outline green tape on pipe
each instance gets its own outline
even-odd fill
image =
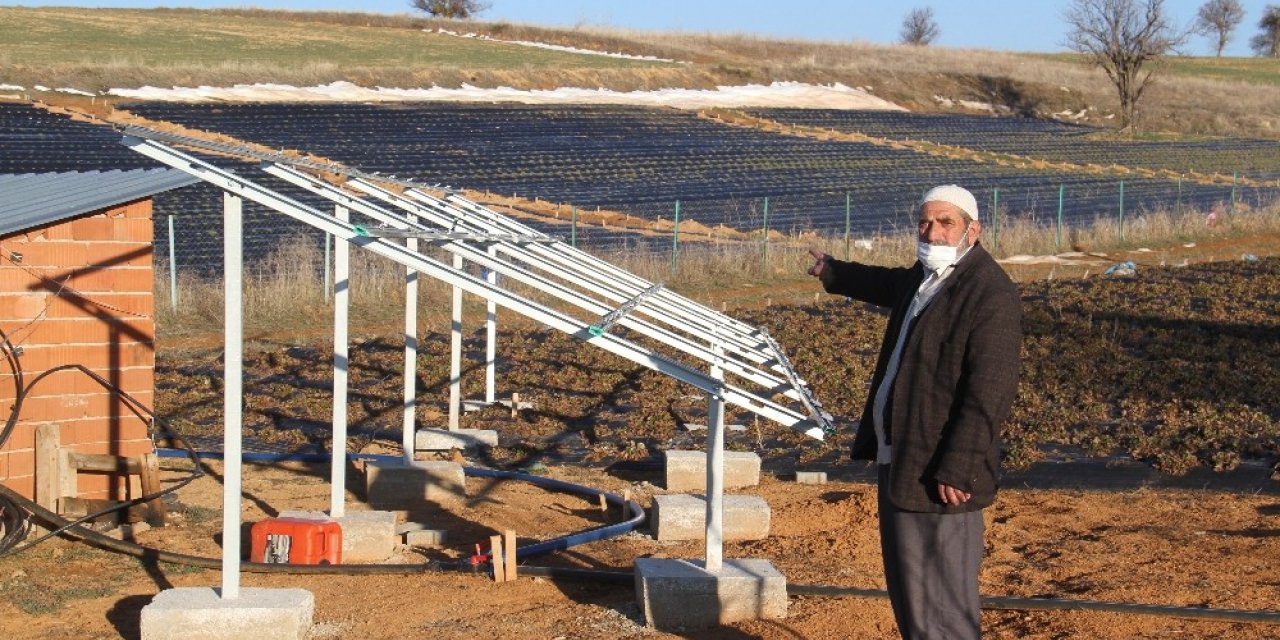
[[[369,233],[367,229],[361,225],[353,225],[353,230],[357,236],[361,236],[368,237]]]

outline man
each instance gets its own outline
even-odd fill
[[[979,570],[984,548],[982,509],[994,502],[997,489],[1001,424],[1008,416],[1016,391],[1020,363],[1021,313],[1019,291],[978,241],[982,228],[975,196],[957,185],[945,185],[929,190],[919,204],[917,262],[909,268],[887,268],[840,261],[811,249],[816,262],[808,273],[820,279],[826,291],[892,309],[852,452],[854,459],[875,459],[879,466],[880,533],[886,581],[899,631],[905,640],[978,638],[980,634]]]

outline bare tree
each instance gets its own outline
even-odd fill
[[[1188,38],[1189,32],[1178,32],[1166,14],[1162,0],[1074,0],[1064,16],[1069,27],[1067,46],[1087,57],[1091,63],[1103,69],[1117,91],[1120,104],[1121,131],[1132,131],[1135,126],[1136,106],[1163,60]]]
[[[1234,31],[1243,20],[1244,16],[1244,9],[1238,0],[1210,0],[1199,8],[1195,28],[1197,32],[1204,35],[1217,37],[1216,56],[1221,57],[1224,49],[1230,40]]]
[[[434,17],[450,19],[468,19],[490,8],[490,4],[481,0],[411,0],[411,6]]]
[[[934,18],[932,9],[928,7],[912,9],[903,20],[900,36],[901,43],[909,45],[926,46],[932,43],[940,33],[938,26]]]
[[[1280,6],[1268,4],[1259,23],[1260,33],[1250,40],[1251,47],[1257,55],[1267,57],[1280,57]]]

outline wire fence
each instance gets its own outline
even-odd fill
[[[638,252],[669,258],[673,274],[677,269],[682,248],[701,243],[736,243],[767,258],[770,245],[819,238],[848,256],[854,243],[874,237],[913,232],[919,189],[900,188],[896,204],[887,204],[883,193],[860,188],[841,192],[797,193],[761,197],[681,200],[601,207],[564,206],[556,217],[520,221],[572,245],[595,253]],[[994,253],[1001,254],[1001,232],[1011,225],[1030,222],[1052,238],[1054,251],[1067,250],[1071,231],[1109,221],[1116,230],[1116,243],[1124,244],[1127,232],[1153,212],[1204,214],[1205,221],[1272,206],[1280,199],[1280,189],[1151,180],[1118,180],[1110,184],[1066,182],[972,188],[982,211],[985,241]],[[221,193],[210,185],[202,184],[157,196],[155,210],[157,253],[176,268],[168,271],[208,276],[222,271]],[[325,234],[252,202],[245,205],[245,262],[251,270],[285,242],[307,242],[331,256]],[[332,205],[283,182],[269,185],[287,195],[323,210]]]

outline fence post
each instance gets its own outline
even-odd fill
[[[845,198],[845,228],[844,233],[845,255],[844,253],[845,260],[851,260],[850,247],[850,234],[851,206],[850,193],[846,191]]]
[[[1177,185],[1177,197],[1175,207],[1177,209],[1181,209],[1182,189],[1183,176],[1181,173],[1178,178]]]
[[[1060,184],[1058,197],[1058,201],[1056,233],[1056,239],[1055,246],[1057,251],[1061,252],[1063,221],[1064,191],[1065,185]]]
[[[999,191],[998,188],[993,188],[993,195],[992,217],[993,227],[993,241],[992,245],[993,252],[998,251],[999,223],[999,209],[998,205],[999,201],[998,195]]]
[[[765,196],[763,210],[763,226],[762,249],[762,271],[767,272],[767,255],[768,233],[769,198]]]
[[[324,301],[327,304],[330,300],[330,290],[332,289],[331,262],[331,251],[332,235],[327,233],[324,235],[324,264],[323,279]]]
[[[575,204],[571,208],[571,247],[576,248],[577,214],[577,208]]]
[[[177,272],[175,253],[174,217],[171,213],[168,217],[168,238],[169,270],[171,308],[176,311],[178,302],[177,283],[176,270]]]
[[[672,247],[671,270],[671,278],[674,282],[677,268],[678,246],[678,239],[680,216],[680,201],[676,199],[674,210],[673,240]]]
[[[1231,208],[1230,213],[1234,215],[1236,211],[1237,203],[1238,172],[1233,172],[1233,181],[1231,193]]]
[[[1124,193],[1124,181],[1121,179],[1119,187],[1119,220],[1118,231],[1119,241],[1123,242],[1124,238],[1124,206],[1125,202]]]

